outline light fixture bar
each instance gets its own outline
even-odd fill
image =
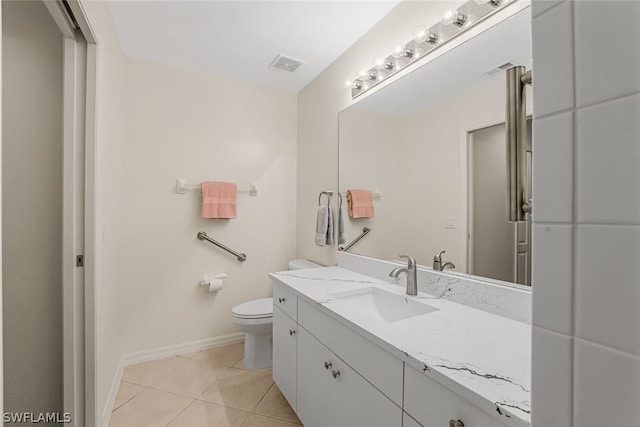
[[[356,79],[347,83],[351,91],[352,100],[356,98],[417,61],[433,50],[438,48],[508,5],[519,0],[470,0],[454,10],[447,11],[439,22],[418,32],[412,40],[395,48],[387,57],[377,60],[372,68],[361,72]]]

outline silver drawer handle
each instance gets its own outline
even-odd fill
[[[332,367],[332,363],[330,362],[325,361],[324,364],[325,369],[327,369],[327,370],[331,368]]]
[[[284,303],[285,302],[285,298],[283,297],[279,297],[278,300],[280,303]]]
[[[291,329],[290,328],[289,333],[292,337],[296,332],[295,330]]]
[[[339,377],[340,375],[340,371],[334,370],[332,371],[332,375],[334,379]],[[460,426],[463,427],[465,426]]]
[[[460,420],[453,420],[453,419],[449,421],[449,427],[464,427],[464,423]]]

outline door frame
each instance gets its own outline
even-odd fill
[[[71,23],[60,2],[42,0],[62,33],[64,49],[63,120],[63,224],[62,264],[63,278],[62,284],[63,306],[63,411],[72,414],[71,426],[98,426],[96,403],[96,356],[95,285],[97,281],[96,272],[96,149],[97,143],[96,126],[97,104],[97,40],[80,0],[66,0],[66,4],[76,23]],[[79,273],[76,264],[76,255],[83,255],[84,265]],[[78,32],[84,39],[86,46],[78,42]],[[80,54],[78,49],[87,49]],[[78,67],[82,67],[82,72],[78,72]]]

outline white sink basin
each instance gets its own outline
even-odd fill
[[[410,297],[399,295],[374,287],[360,289],[329,294],[338,301],[347,305],[354,310],[386,322],[391,323],[439,310],[439,309],[420,302],[416,301]]]

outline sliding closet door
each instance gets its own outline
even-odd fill
[[[3,125],[2,129],[3,283],[4,389],[4,412],[62,412],[62,291],[61,250],[62,246],[63,112],[63,41],[61,33],[42,2],[32,1],[2,1],[2,41],[3,45],[2,78],[2,103]]]

